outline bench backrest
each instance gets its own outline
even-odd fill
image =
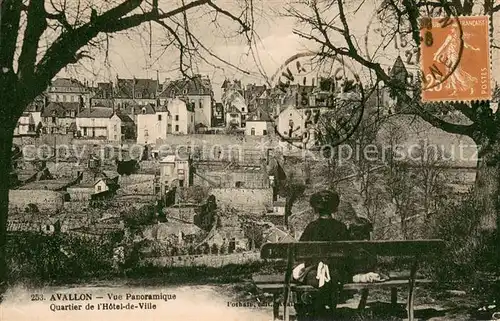
[[[444,248],[444,241],[436,239],[427,239],[423,240],[412,240],[390,241],[386,240],[372,241],[349,241],[327,242],[304,242],[282,243],[267,243],[262,246],[261,251],[261,259],[287,259],[291,254],[296,259],[305,259],[335,257],[379,256],[398,257],[427,257],[440,255]]]

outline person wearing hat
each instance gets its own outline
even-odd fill
[[[319,260],[304,262],[300,273],[296,278],[299,282],[316,287],[319,290],[311,296],[299,293],[299,302],[294,306],[297,313],[298,320],[324,320],[330,316],[326,308],[327,304],[332,310],[336,304],[342,283],[347,276],[343,263],[339,260],[332,262],[323,262]],[[334,191],[325,190],[314,193],[310,198],[310,204],[315,213],[320,217],[309,223],[301,236],[299,241],[336,241],[349,240],[349,233],[346,225],[332,216],[337,211],[340,200],[339,195]],[[326,283],[324,277],[320,277],[320,271],[326,263]]]

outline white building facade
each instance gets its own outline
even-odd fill
[[[137,123],[137,142],[140,144],[154,144],[159,139],[165,139],[167,134],[171,133],[171,116],[168,110],[164,105],[156,108],[152,105],[147,105],[142,107],[140,113],[136,115]]]
[[[269,122],[264,120],[248,120],[246,123],[245,131],[245,135],[254,136],[264,136],[268,135]]]
[[[170,155],[163,158],[160,162],[160,175],[161,189],[163,194],[167,191],[172,187],[186,187],[191,185],[190,172],[190,167],[189,160],[180,158],[175,155]]]
[[[183,101],[177,98],[167,101],[167,109],[169,110],[171,115],[172,131],[173,134],[191,134],[195,132],[196,113]]]
[[[80,137],[97,138],[106,139],[104,140],[119,142],[122,138],[122,121],[120,118],[112,109],[100,107],[95,107],[82,111],[76,118],[76,124],[77,132]]]
[[[36,128],[37,123],[36,123],[32,114],[28,112],[26,112],[22,114],[22,115],[19,119],[16,126],[14,131],[14,135],[17,136],[31,135],[35,134]]]

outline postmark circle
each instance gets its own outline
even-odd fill
[[[462,25],[459,16],[453,11],[454,7],[446,2],[440,3],[424,4],[420,7],[419,16],[419,29],[415,30],[416,26],[409,23],[408,16],[398,19],[397,12],[385,2],[374,11],[367,26],[365,34],[365,53],[368,60],[383,64],[383,59],[393,63],[399,60],[403,63],[405,69],[415,72],[414,76],[410,71],[410,79],[400,80],[392,85],[398,90],[420,92],[434,88],[445,82],[455,71],[459,66],[464,45]],[[430,69],[422,70],[422,46],[434,47],[443,45],[435,41],[435,37],[432,30],[449,28],[450,24],[458,29],[455,38],[455,59],[449,60],[444,73],[439,70],[444,69],[439,62]],[[430,72],[433,77],[440,78],[433,81],[428,81],[425,76]],[[393,22],[398,20],[406,22],[400,25]],[[392,44],[396,49],[389,48]],[[387,65],[389,68],[397,66]],[[388,72],[389,76],[394,76],[394,71],[392,75]],[[394,2],[388,2],[395,6]],[[392,29],[396,32],[391,33]]]
[[[359,75],[345,62],[348,58],[333,56],[322,60],[313,52],[301,52],[290,57],[281,65],[271,78],[270,84],[271,88],[275,88],[280,99],[279,108],[274,123],[275,132],[281,140],[295,147],[302,149],[320,149],[320,145],[327,143],[333,147],[339,145],[351,137],[360,121],[364,110],[364,102],[365,96]]]

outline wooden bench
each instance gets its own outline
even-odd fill
[[[355,241],[321,242],[265,243],[261,249],[261,258],[267,260],[287,260],[285,275],[254,275],[253,280],[258,288],[264,292],[273,294],[273,314],[274,320],[278,319],[280,301],[279,296],[283,294],[284,321],[289,321],[289,308],[291,292],[300,291],[316,291],[317,289],[311,286],[292,283],[292,271],[296,264],[306,259],[316,259],[349,258],[384,257],[393,257],[408,258],[412,261],[408,278],[403,280],[393,279],[384,282],[368,283],[348,283],[343,285],[344,290],[361,290],[361,298],[358,308],[363,309],[366,304],[369,288],[391,288],[391,304],[397,307],[397,289],[402,286],[408,286],[408,297],[407,304],[408,320],[413,321],[414,301],[414,290],[415,284],[432,283],[430,279],[416,279],[419,262],[439,256],[444,248],[444,242],[440,240],[420,240],[388,241],[383,240],[379,241]]]

